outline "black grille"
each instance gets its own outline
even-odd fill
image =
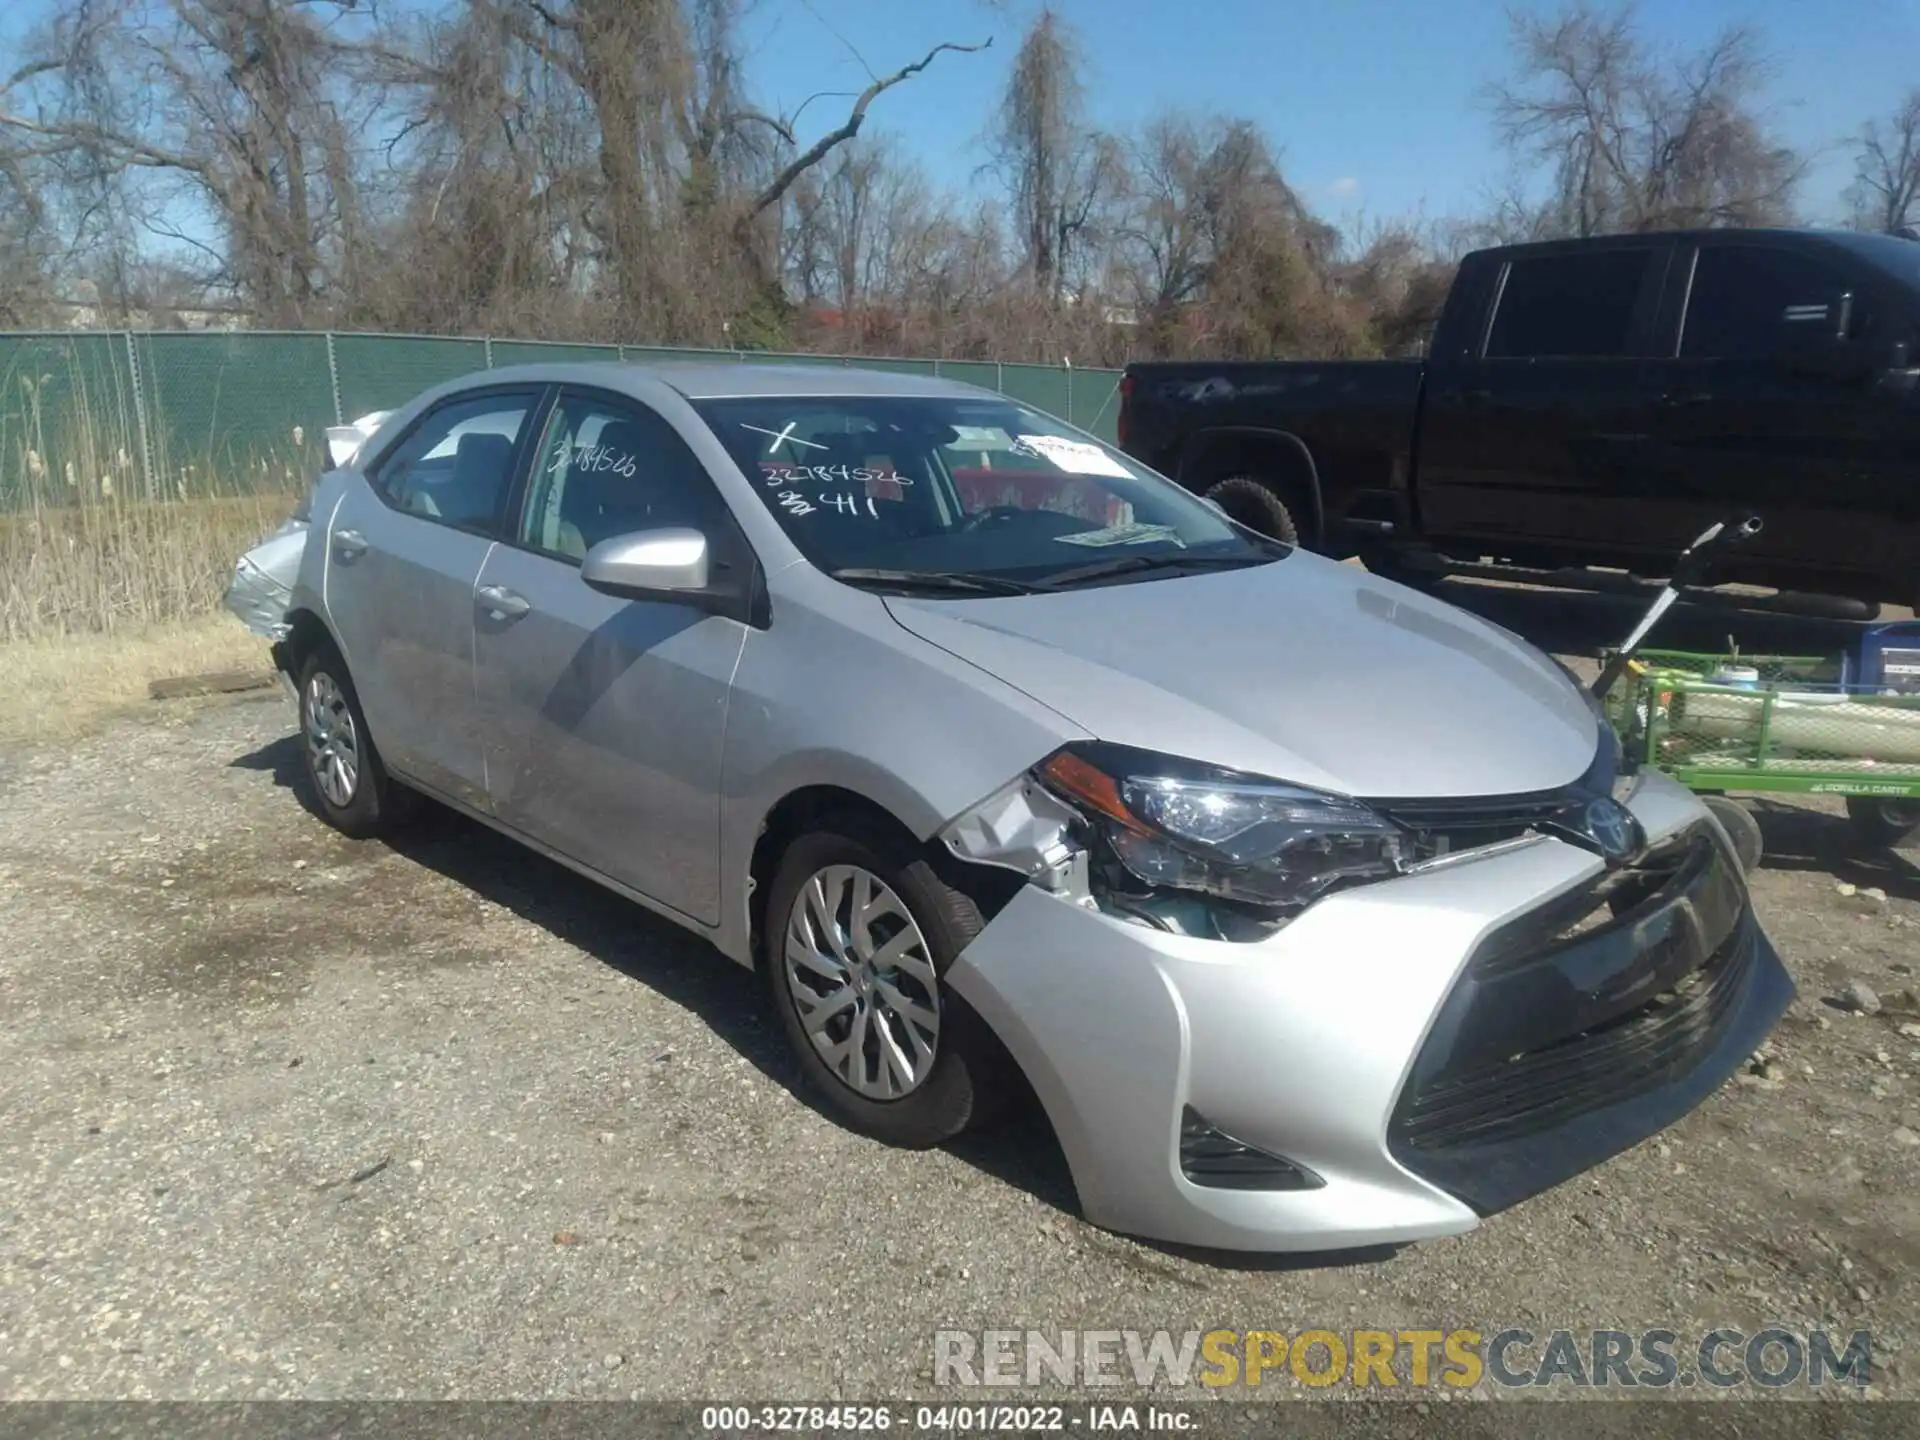
[[[1580,813],[1597,798],[1611,793],[1618,771],[1610,735],[1607,742],[1600,745],[1587,772],[1569,785],[1546,791],[1492,796],[1395,799],[1369,799],[1369,806],[1402,826],[1409,834],[1414,860],[1429,861],[1462,851],[1478,849],[1537,833],[1562,829],[1568,816]]]
[[[1401,1109],[1400,1129],[1406,1143],[1416,1148],[1442,1148],[1469,1143],[1494,1143],[1532,1134],[1634,1094],[1689,1066],[1726,1016],[1738,993],[1753,949],[1745,926],[1737,929],[1703,968],[1694,970],[1641,1009],[1540,1050],[1524,1053],[1426,1085]]]
[[[1488,1214],[1602,1160],[1670,1122],[1712,1092],[1761,1040],[1791,998],[1792,985],[1752,916],[1740,872],[1711,827],[1703,826],[1502,927],[1483,940],[1443,1005],[1412,1067],[1388,1130],[1389,1149],[1402,1164]]]

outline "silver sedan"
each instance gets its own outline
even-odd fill
[[[1657,776],[1620,773],[1610,730],[1565,671],[1509,633],[1374,576],[1262,538],[1096,439],[1008,398],[957,383],[841,368],[533,366],[476,374],[415,399],[321,481],[274,652],[298,699],[313,805],[348,835],[373,835],[422,793],[490,825],[709,939],[724,957],[759,970],[805,1076],[848,1125],[900,1145],[946,1142],[1030,1086],[1052,1122],[1091,1220],[1164,1240],[1266,1251],[1397,1242],[1459,1231],[1663,1127],[1710,1092],[1770,1029],[1792,993],[1718,827],[1689,794]]]

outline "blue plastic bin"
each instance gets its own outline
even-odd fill
[[[1842,679],[1845,687],[1873,693],[1887,692],[1920,695],[1920,619],[1892,622],[1873,627],[1863,634],[1855,651],[1844,658]]]

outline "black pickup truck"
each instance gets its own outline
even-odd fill
[[[1728,558],[1717,579],[1920,606],[1920,241],[1839,231],[1711,230],[1562,241],[1476,251],[1464,258],[1424,361],[1133,364],[1121,381],[1120,438],[1124,449],[1258,529],[1339,556],[1361,553],[1380,568],[1414,576],[1449,561],[1547,568],[1603,565],[1651,575],[1711,521],[1756,512],[1767,522],[1760,537]]]

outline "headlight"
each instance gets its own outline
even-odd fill
[[[1045,761],[1035,773],[1043,785],[1082,813],[1123,871],[1146,886],[1198,892],[1270,910],[1298,911],[1335,888],[1400,873],[1409,855],[1404,831],[1366,806],[1345,797],[1120,746],[1089,744],[1066,747]]]

